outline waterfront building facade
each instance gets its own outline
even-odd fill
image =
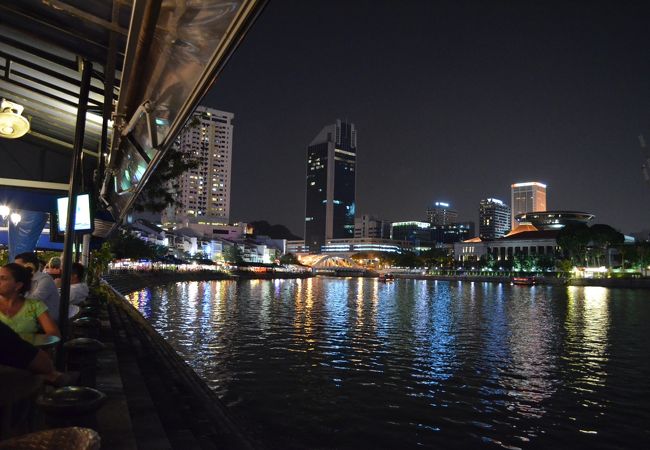
[[[436,201],[431,207],[427,208],[427,218],[428,222],[432,225],[448,225],[456,222],[458,217],[458,212],[452,208],[450,204],[446,202]]]
[[[545,255],[556,257],[560,251],[556,241],[557,231],[539,230],[533,231],[525,231],[489,241],[483,241],[479,238],[476,238],[454,244],[454,249],[455,259],[459,261],[478,261],[482,256],[491,255],[495,261],[510,261],[517,255],[525,256],[534,255]]]
[[[517,215],[529,212],[542,211],[546,211],[546,192],[547,186],[542,183],[534,181],[535,182],[528,182],[516,183],[511,185],[511,228],[514,229],[518,224],[515,218]]]
[[[419,246],[423,244],[431,244],[431,224],[427,222],[411,221],[406,221],[402,222],[393,222],[391,225],[391,240],[409,242],[415,246]]]
[[[493,198],[488,198],[480,201],[479,210],[479,237],[483,240],[487,240],[496,239],[504,236],[511,227],[511,210],[509,206],[499,199]]]
[[[325,126],[307,147],[306,190],[305,238],[305,245],[313,252],[318,252],[328,239],[354,238],[357,134],[354,124],[338,120],[333,124]]]
[[[442,225],[431,225],[430,229],[431,241],[437,244],[450,244],[468,239],[474,236],[475,228],[475,224],[471,220],[466,222],[458,222]]]
[[[369,238],[390,239],[390,231],[391,223],[387,221],[379,219],[370,215],[362,215],[354,219],[355,226],[354,231],[354,238]]]
[[[177,141],[180,151],[199,162],[197,167],[187,171],[179,177],[177,194],[182,205],[180,208],[170,207],[162,215],[162,223],[167,228],[172,227],[183,220],[207,216],[222,223],[228,223],[230,207],[233,128],[234,114],[199,105],[188,125],[181,133]]]
[[[362,252],[374,252],[399,253],[410,248],[407,243],[399,243],[389,239],[369,238],[354,238],[350,239],[332,239],[327,241],[321,250],[324,253],[352,254]]]

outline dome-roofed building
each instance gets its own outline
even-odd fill
[[[538,211],[536,212],[529,212],[516,215],[515,219],[520,225],[529,224],[539,231],[547,230],[559,230],[569,224],[586,224],[595,217],[593,214],[575,211]]]

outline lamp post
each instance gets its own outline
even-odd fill
[[[8,205],[0,205],[0,215],[3,221],[6,221],[8,217],[9,219],[14,226],[18,225],[22,219],[21,214],[15,211],[13,213]]]

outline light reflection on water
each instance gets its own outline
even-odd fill
[[[381,283],[374,279],[317,278],[301,280],[191,282],[136,292],[128,298],[236,413],[244,417],[261,440],[273,448],[414,448],[422,445],[449,448],[492,446],[511,448],[600,448],[641,447],[649,441],[650,405],[650,365],[648,357],[650,305],[644,291],[509,285],[411,280]]]

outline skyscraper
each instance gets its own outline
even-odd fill
[[[190,121],[191,125],[185,128],[181,133],[178,139],[179,149],[190,157],[199,161],[198,167],[185,172],[178,181],[179,185],[178,195],[183,208],[169,208],[163,215],[162,220],[163,224],[172,224],[185,220],[205,217],[225,223],[229,221],[233,127],[232,122],[235,114],[206,107],[199,106]]]
[[[516,183],[511,185],[511,226],[513,230],[517,225],[515,218],[516,215],[528,212],[542,211],[546,211],[546,185],[539,182],[524,182],[522,183]]]
[[[427,208],[427,218],[429,223],[433,225],[448,225],[456,222],[458,217],[458,213],[456,210],[452,209],[449,203],[439,201],[434,203],[431,207]]]
[[[354,124],[341,121],[337,119],[336,123],[325,126],[307,147],[306,192],[305,245],[313,252],[318,252],[327,239],[350,238],[354,237],[356,159],[357,136]]]
[[[510,228],[511,210],[509,206],[500,200],[493,198],[488,198],[480,201],[479,212],[479,236],[482,240],[499,238],[505,235]]]

